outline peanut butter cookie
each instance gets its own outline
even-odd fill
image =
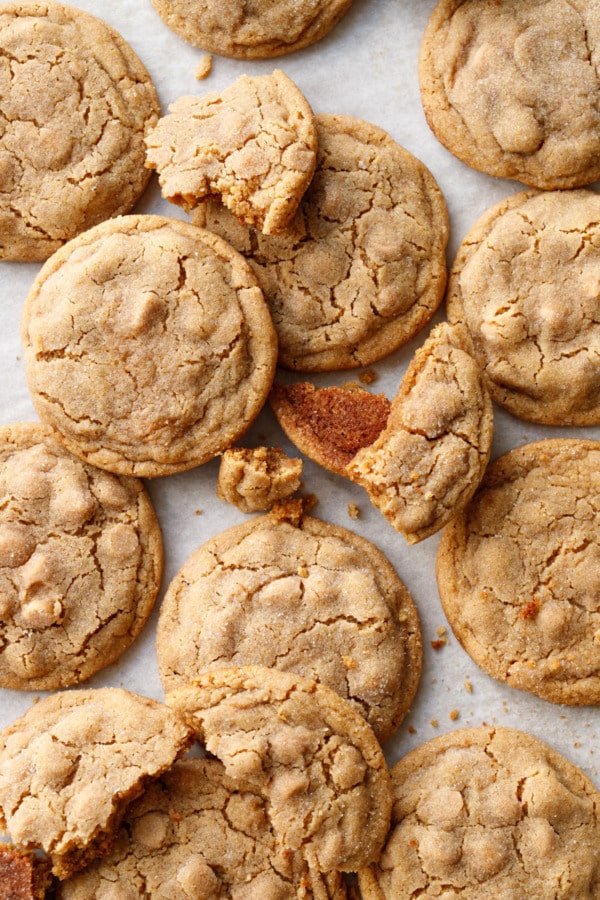
[[[268,510],[276,503],[289,499],[301,487],[302,460],[298,458],[288,458],[280,448],[264,447],[251,448],[234,448],[224,451],[222,456],[217,479],[217,496],[236,506],[244,512],[255,512]]]
[[[21,851],[13,845],[6,843],[0,843],[0,900],[46,900],[52,879],[48,862],[31,852]]]

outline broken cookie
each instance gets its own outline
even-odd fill
[[[269,510],[275,503],[289,499],[301,486],[302,462],[299,458],[288,458],[280,448],[264,447],[251,448],[230,448],[222,454],[217,480],[217,496],[236,506],[244,512],[255,512]]]

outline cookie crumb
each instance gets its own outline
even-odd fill
[[[202,510],[201,509],[197,509],[194,511],[194,515],[198,516],[202,514]]]
[[[453,709],[450,713],[450,718],[452,721],[456,721],[459,717],[460,714],[458,709]]]
[[[519,613],[520,618],[525,620],[534,619],[537,615],[540,609],[540,604],[539,599],[534,598],[522,607]]]
[[[358,506],[351,500],[348,504],[348,515],[353,519],[358,519],[360,515],[360,510]]]
[[[433,649],[435,650],[439,650],[447,644],[447,638],[443,637],[430,642]]]
[[[431,719],[430,723],[432,727],[437,728],[439,724],[438,720],[434,718],[432,719]]]
[[[358,377],[361,383],[367,385],[374,383],[377,379],[377,374],[372,370],[368,369],[358,375]]]
[[[464,687],[467,692],[471,694],[473,693],[473,686],[470,680],[466,679],[464,682]]]
[[[415,734],[417,733],[417,729],[413,726],[412,725],[408,726],[408,732],[411,734]]]
[[[205,80],[211,72],[212,68],[212,54],[205,54],[200,60],[195,70],[195,78],[198,80]]]

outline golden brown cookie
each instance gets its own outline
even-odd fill
[[[317,139],[316,123],[309,103],[294,82],[280,69],[271,74],[251,77],[244,74],[222,92],[202,96],[184,96],[175,101],[146,137],[146,166],[158,171],[163,196],[190,211],[205,197],[217,195],[239,220],[269,235],[281,232],[290,222],[312,178],[316,163]]]
[[[270,308],[279,339],[279,363],[287,368],[300,371],[323,371],[353,368],[379,360],[409,340],[428,322],[441,301],[446,281],[445,251],[448,235],[448,221],[445,201],[429,170],[378,126],[349,116],[317,115],[318,151],[316,172],[292,222],[281,235],[268,236],[242,225],[216,201],[205,201],[194,211],[193,221],[222,235],[247,257],[256,274]]]
[[[465,900],[504,900],[527,897],[533,900],[595,898],[600,895],[599,819],[600,793],[579,768],[539,739],[520,731],[492,726],[481,726],[440,736],[413,750],[391,769],[394,800],[392,827],[378,863],[359,873],[362,900],[394,900],[417,897],[436,897],[445,900],[459,896]]]
[[[217,497],[236,506],[244,512],[255,512],[268,510],[276,503],[289,499],[301,487],[302,460],[298,458],[288,458],[280,448],[264,447],[255,448],[231,448],[222,454],[217,480]]]
[[[264,404],[272,383],[276,360],[276,338],[265,300],[246,261],[221,238],[187,223],[160,216],[120,216],[84,233],[56,253],[41,269],[24,304],[22,331],[28,385],[40,419],[55,428],[66,448],[90,463],[117,473],[152,477],[169,474],[202,464],[233,444],[248,428]]]
[[[150,499],[140,480],[116,476],[82,462],[58,444],[51,429],[34,422],[0,427],[0,672],[1,688],[49,691],[83,681],[121,656],[139,634],[154,605],[162,575],[162,539],[159,525]]]
[[[467,507],[444,529],[437,555],[437,575],[441,601],[455,635],[477,664],[492,677],[556,703],[582,705],[600,703],[600,551],[597,538],[600,525],[600,442],[554,438],[527,444],[507,452],[489,466],[481,486]]]
[[[467,165],[493,176],[512,178],[530,186],[546,189],[572,188],[592,183],[600,177],[600,78],[595,60],[600,50],[600,33],[597,0],[441,0],[432,13],[421,43],[419,74],[423,106],[428,123],[441,143]]]
[[[95,17],[74,7],[42,0],[2,3],[0,7],[0,94],[3,98],[0,113],[0,258],[8,260],[44,260],[69,239],[109,217],[128,212],[146,186],[150,174],[145,168],[144,130],[157,121],[161,109],[150,76],[133,51],[117,32]]]
[[[48,862],[31,852],[21,851],[13,845],[6,843],[0,843],[0,900],[44,900],[48,895],[52,879]]]

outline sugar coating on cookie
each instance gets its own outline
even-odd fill
[[[221,204],[206,200],[193,212],[193,221],[224,236],[247,257],[256,274],[270,308],[279,339],[279,363],[289,369],[301,371],[325,371],[359,367],[383,358],[410,339],[428,322],[441,301],[446,281],[445,250],[449,232],[445,201],[430,171],[379,127],[349,116],[317,115],[318,151],[316,172],[292,222],[282,234],[270,237],[240,224]]]
[[[271,74],[251,77],[244,74],[222,92],[202,96],[184,96],[175,101],[146,137],[146,166],[157,170],[163,196],[189,211],[207,196],[218,195],[227,208],[241,221],[267,234],[276,234],[287,226],[310,182],[316,165],[317,137],[316,123],[309,103],[294,82],[280,69]]]
[[[56,253],[41,269],[24,304],[22,327],[27,382],[40,419],[54,427],[69,450],[95,465],[117,473],[153,477],[193,468],[231,446],[249,427],[264,404],[273,380],[277,352],[275,334],[264,298],[246,261],[221,238],[179,220],[150,215],[118,217],[84,233]]]
[[[0,199],[0,258],[8,260],[44,260],[73,236],[112,216],[128,212],[147,184],[150,173],[145,168],[144,130],[156,122],[161,107],[147,70],[121,36],[98,18],[69,6],[51,2],[27,2],[2,4],[0,11],[0,136],[0,173],[2,184]]]
[[[552,425],[592,425],[600,423],[600,368],[600,196],[594,191],[582,189],[573,191],[521,192],[499,203],[486,212],[466,235],[458,250],[450,274],[446,301],[449,320],[465,324],[471,336],[474,351],[494,400],[514,414],[529,421]]]
[[[116,660],[132,644],[150,615],[159,589],[162,572],[162,542],[160,529],[150,498],[139,480],[116,476],[86,464],[63,448],[56,440],[51,429],[34,422],[0,427],[0,687],[15,689],[50,690],[80,682]]]
[[[547,189],[573,188],[592,183],[600,177],[600,78],[595,60],[600,49],[599,0],[497,0],[440,0],[432,13],[422,40],[419,61],[419,78],[425,115],[435,135],[454,155],[473,168],[494,176],[515,179],[529,186]]]
[[[556,703],[579,705],[600,703],[600,616],[599,589],[600,553],[597,536],[600,520],[600,448],[596,441],[554,438],[521,446],[506,453],[489,466],[481,486],[467,507],[444,529],[437,556],[438,585],[444,610],[458,639],[477,664],[492,677]]]
[[[288,457],[281,449],[272,447],[258,447],[256,448],[232,448],[225,451],[222,455],[217,478],[217,496],[236,506],[244,512],[255,512],[268,510],[276,503],[289,499],[301,487],[302,459]]]
[[[493,414],[491,401],[478,365],[471,355],[468,334],[461,328],[443,323],[435,328],[412,360],[392,404],[387,426],[373,443],[359,450],[346,467],[345,474],[365,488],[371,501],[410,544],[423,540],[441,529],[470,499],[482,478],[489,459],[493,434]]]
[[[153,6],[167,25],[181,37],[193,45],[223,56],[245,59],[259,59],[283,55],[313,44],[329,33],[351,6],[351,0],[273,0],[267,4],[237,0],[230,0],[225,4],[216,0],[152,0]]]
[[[143,896],[155,900],[188,900],[192,898],[242,897],[253,898],[305,898],[309,900],[345,900],[347,895],[341,874],[324,875],[308,868],[302,857],[279,846],[269,822],[267,803],[259,794],[227,776],[221,763],[214,759],[187,759],[177,761],[172,768],[149,786],[144,795],[129,806],[111,854],[59,885],[56,900],[106,900],[129,897],[132,885],[143,884]]]
[[[107,850],[127,804],[140,795],[147,782],[167,769],[190,745],[190,733],[181,720],[165,705],[119,688],[101,688],[51,694],[32,707],[25,715],[0,732],[0,826],[17,846],[43,851],[51,860],[54,874],[63,879]]]
[[[48,862],[31,852],[20,850],[12,844],[0,842],[0,896],[6,900],[44,900],[51,885],[51,876]]]
[[[167,701],[183,717],[213,755],[223,762],[227,775],[246,784],[268,800],[270,822],[280,847],[302,853],[310,866],[324,872],[353,871],[377,859],[390,823],[391,797],[388,769],[379,743],[363,718],[333,690],[308,678],[260,666],[224,668],[205,673],[188,685],[177,688],[167,695]]]
[[[394,800],[392,826],[379,861],[358,875],[363,900],[391,900],[420,896],[448,898],[459,896],[468,900],[497,900],[504,897],[569,898],[597,897],[600,890],[599,824],[600,793],[582,771],[559,753],[531,735],[512,729],[483,726],[441,735],[407,754],[391,770]]]
[[[417,612],[409,593],[384,554],[370,542],[348,530],[304,514],[297,523],[268,514],[224,531],[195,551],[173,579],[162,602],[157,631],[158,668],[166,691],[206,671],[225,666],[254,664],[275,667],[319,679],[341,695],[368,720],[381,741],[388,737],[402,721],[415,695],[421,672],[421,637]]]

